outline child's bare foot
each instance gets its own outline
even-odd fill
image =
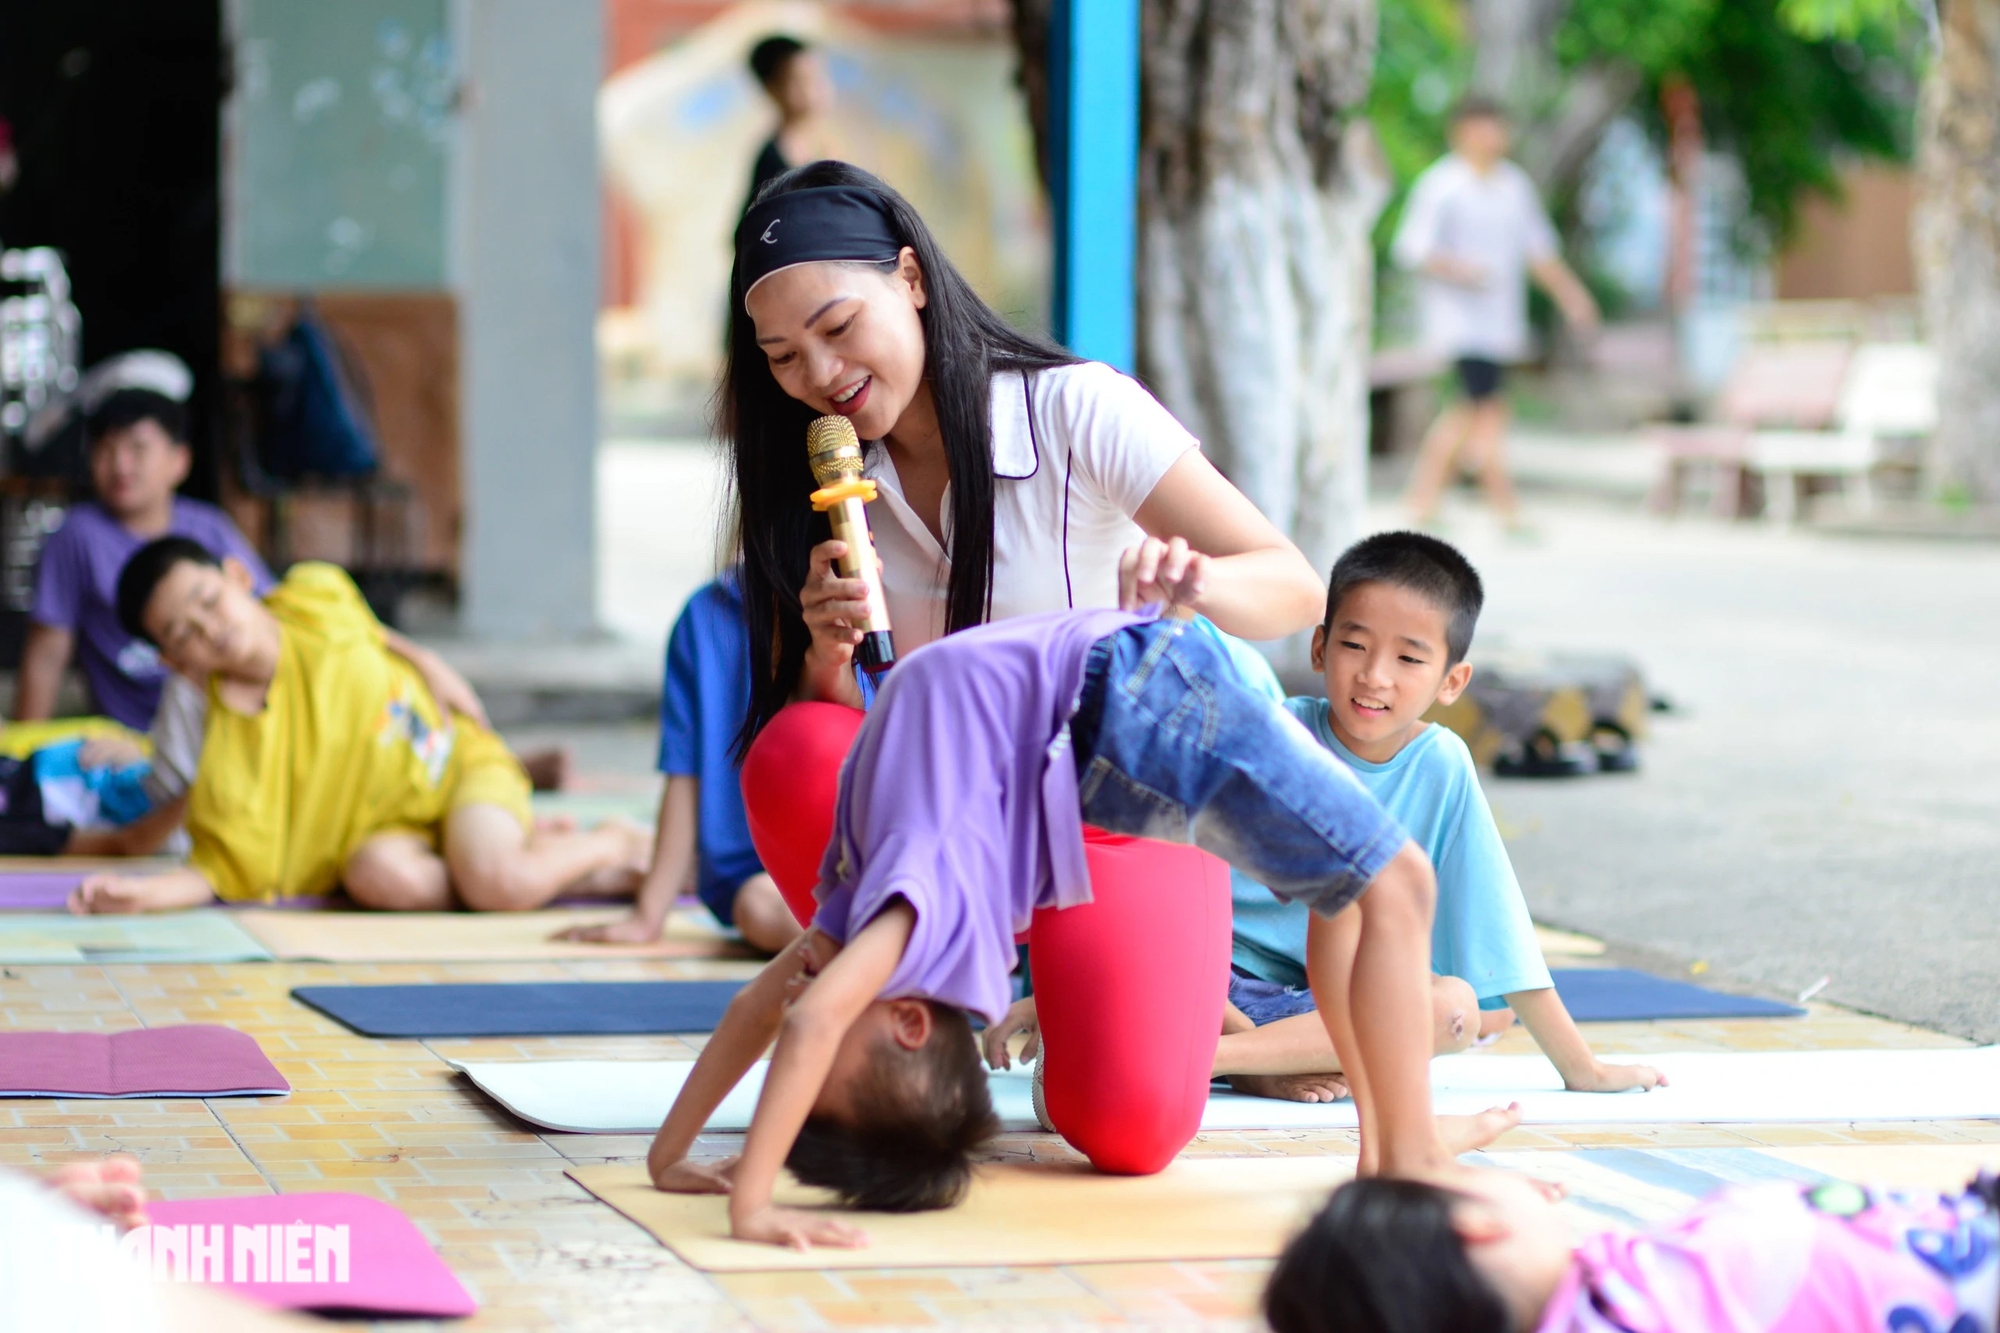
[[[551,746],[521,754],[516,756],[530,778],[533,790],[545,792],[562,790],[568,783],[572,760],[570,751],[565,747]]]
[[[567,887],[566,892],[582,896],[616,898],[632,897],[636,894],[650,865],[653,839],[650,831],[629,819],[611,818],[597,825],[587,836],[600,839],[615,850],[615,859],[582,877]]]
[[[1522,1114],[1518,1103],[1512,1103],[1504,1108],[1495,1107],[1471,1116],[1441,1115],[1436,1117],[1440,1139],[1446,1149],[1453,1157],[1484,1148],[1520,1124]]]
[[[578,824],[574,815],[563,813],[539,815],[534,816],[534,831],[537,835],[566,834],[578,831]]]
[[[627,818],[613,817],[601,822],[593,831],[617,838],[621,844],[620,862],[642,876],[650,866],[653,852],[653,830]]]
[[[1245,1095],[1308,1103],[1330,1103],[1346,1099],[1352,1094],[1344,1079],[1339,1073],[1310,1073],[1306,1074],[1272,1075],[1237,1074],[1228,1076],[1228,1082],[1233,1090]]]

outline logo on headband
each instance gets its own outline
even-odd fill
[[[775,239],[772,232],[783,218],[773,219],[764,230],[760,237],[761,241],[766,244],[775,244]]]

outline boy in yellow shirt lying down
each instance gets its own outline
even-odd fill
[[[562,892],[631,893],[648,865],[651,838],[635,824],[607,824],[586,832],[536,830],[531,814],[529,778],[496,735],[464,715],[441,709],[416,666],[384,645],[384,632],[348,576],[332,564],[301,563],[260,602],[247,569],[181,537],[166,537],[136,551],[120,574],[116,607],[127,629],[156,646],[167,666],[206,689],[201,752],[184,814],[192,846],[189,868],[155,876],[91,875],[69,903],[77,914],[168,910],[224,901],[267,901],[323,894],[340,885],[362,906],[393,910],[521,910],[540,907]]]

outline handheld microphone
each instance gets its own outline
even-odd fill
[[[808,427],[807,444],[812,472],[820,487],[810,498],[815,511],[828,513],[834,537],[846,544],[846,554],[837,561],[842,577],[859,579],[866,585],[868,612],[855,627],[863,633],[855,658],[872,679],[878,678],[894,664],[895,653],[883,589],[867,524],[865,504],[877,497],[876,483],[861,476],[864,465],[860,443],[850,419],[836,414],[818,417]]]

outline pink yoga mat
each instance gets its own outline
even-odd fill
[[[218,1025],[180,1025],[115,1033],[0,1032],[0,1097],[129,1098],[288,1094],[290,1086],[250,1035]]]
[[[206,1281],[266,1306],[296,1310],[345,1310],[392,1316],[443,1318],[471,1315],[478,1306],[415,1225],[392,1204],[347,1193],[304,1193],[152,1203],[148,1209],[154,1276]],[[212,1260],[190,1253],[197,1249],[217,1256]],[[174,1228],[189,1228],[186,1237],[174,1235]],[[185,1268],[175,1273],[176,1254]]]
[[[47,872],[0,872],[0,911],[36,911],[59,910],[66,906],[68,896],[85,876],[80,872],[51,873]]]

